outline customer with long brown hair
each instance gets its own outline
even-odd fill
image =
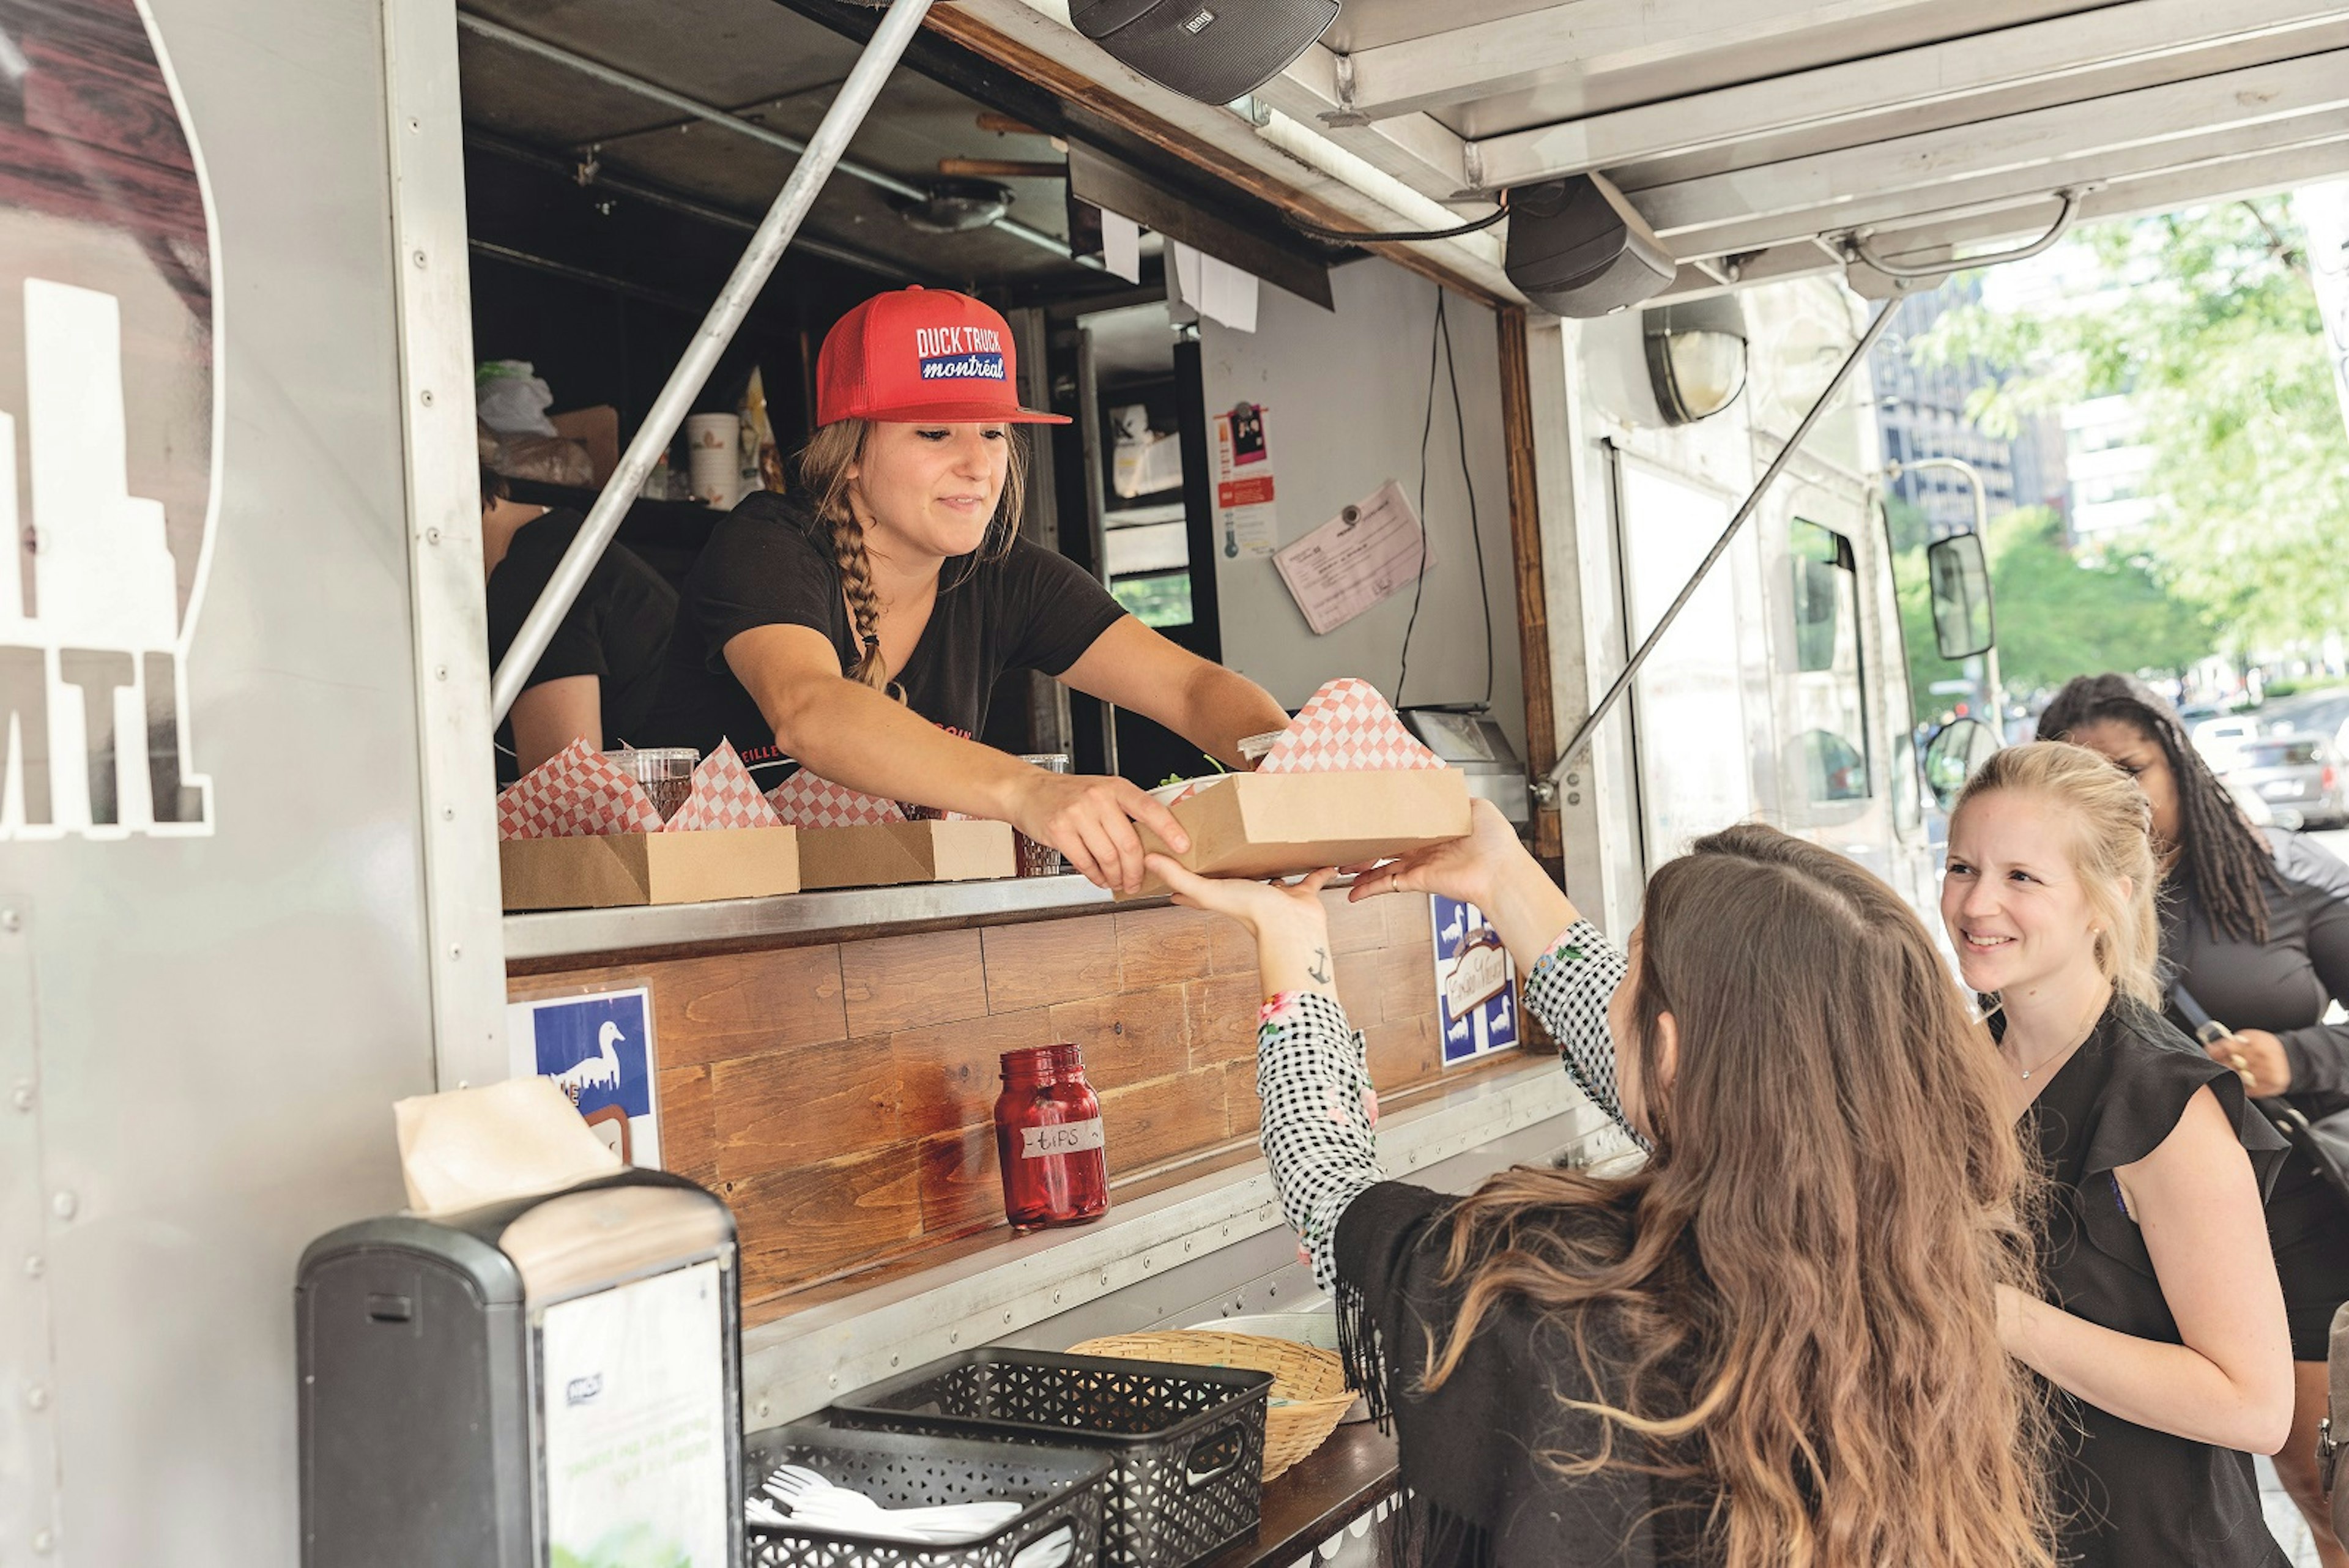
[[[2309,836],[2249,824],[2190,740],[2176,710],[2137,679],[2118,673],[2073,680],[2040,716],[2040,734],[2085,745],[2108,757],[2134,779],[2147,799],[2161,883],[2160,950],[2172,1023],[2196,1027],[2175,1004],[2178,992],[2233,1032],[2210,1044],[2210,1054],[2240,1072],[2253,1095],[2280,1096],[2313,1122],[2349,1110],[2349,1025],[2324,1022],[2334,998],[2349,998],[2349,868]],[[2312,1161],[2293,1157],[2278,1177],[2265,1209],[2269,1239],[2284,1294],[2294,1366],[2295,1398],[2292,1437],[2275,1455],[2276,1469],[2311,1530],[2323,1568],[2349,1568],[2349,1554],[2334,1533],[2319,1472],[2316,1433],[2327,1409],[2327,1341],[2333,1314],[2349,1296],[2349,1209]]]
[[[2162,1020],[2154,968],[2158,940],[2147,799],[2121,770],[2085,747],[2043,741],[1996,753],[1968,784],[1951,815],[1940,909],[1967,984],[1992,998],[2007,1104],[2051,1181],[2039,1244],[2050,1300],[2015,1296],[2004,1324],[2012,1352],[2062,1391],[2066,1441],[2056,1475],[2066,1561],[2098,1568],[2276,1568],[2286,1561],[2265,1526],[2250,1455],[2282,1446],[2292,1417],[2292,1378],[2283,1302],[2261,1220],[2261,1191],[2282,1142],[2248,1104],[2240,1079]]]
[[[1889,888],[1850,860],[1763,826],[1712,834],[1655,875],[1627,954],[1584,921],[1493,808],[1479,801],[1471,836],[1361,876],[1350,896],[1440,892],[1484,909],[1527,975],[1525,1002],[1560,1039],[1578,1079],[1651,1154],[1641,1170],[1615,1179],[1550,1168],[1506,1171],[1465,1199],[1378,1179],[1363,1047],[1336,1000],[1320,873],[1290,888],[1196,878],[1154,857],[1180,901],[1238,918],[1255,932],[1267,1000],[1258,1044],[1263,1140],[1285,1210],[1339,1301],[1349,1367],[1399,1428],[1406,1552],[1416,1563],[1517,1564],[1720,1564],[1731,1568],[1999,1568],[2054,1563],[2042,1501],[2045,1466],[2031,1380],[2001,1349],[1997,1287],[2029,1282],[2026,1165],[2009,1128],[1994,1061],[1923,927]]]

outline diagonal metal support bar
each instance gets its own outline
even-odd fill
[[[1600,724],[1627,691],[1640,670],[1784,469],[1788,465],[1850,376],[1889,324],[1900,300],[1896,296],[1878,311],[1679,593],[1623,669],[1559,753],[1547,777],[1553,787],[1574,764]]]
[[[926,14],[933,0],[892,0],[888,12],[831,105],[790,176],[630,443],[495,673],[491,692],[492,726],[502,722],[649,472],[740,327]]]

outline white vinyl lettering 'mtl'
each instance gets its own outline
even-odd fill
[[[168,650],[174,645],[178,620],[177,583],[161,502],[129,494],[119,303],[112,295],[29,277],[24,284],[31,493],[37,544],[34,555],[37,614],[44,641],[57,647]]]

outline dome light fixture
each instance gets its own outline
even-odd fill
[[[1733,404],[1745,387],[1747,369],[1747,339],[1742,305],[1734,294],[1725,294],[1700,300],[1653,306],[1642,312],[1642,334],[1651,389],[1666,425],[1687,425],[1718,413]]]

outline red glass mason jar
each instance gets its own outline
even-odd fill
[[[1081,1224],[1100,1217],[1108,1208],[1108,1181],[1100,1101],[1086,1081],[1080,1049],[1071,1044],[1003,1052],[1000,1057],[1003,1088],[993,1111],[1007,1215],[1015,1229]]]

